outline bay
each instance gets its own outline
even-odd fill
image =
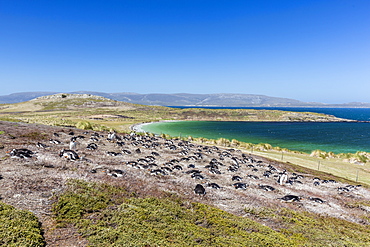
[[[226,138],[230,140],[235,139],[241,141],[255,144],[262,143],[268,143],[274,146],[308,153],[317,149],[329,152],[340,153],[354,153],[358,151],[370,152],[370,122],[332,122],[328,123],[314,122],[301,123],[295,122],[239,122],[199,121],[180,121],[178,122],[166,122],[154,123],[142,126],[142,130],[158,134],[164,133],[173,136],[183,136],[204,137],[210,139]],[[370,109],[358,108],[247,108],[250,109],[267,109],[312,112],[319,112],[353,120],[366,121],[370,121]]]

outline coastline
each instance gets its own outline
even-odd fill
[[[368,123],[360,121],[345,122],[341,123],[337,122],[306,122],[298,123],[293,121],[285,122],[263,122],[245,121],[243,124],[238,121],[227,121],[220,123],[224,121],[206,121],[203,123],[198,123],[204,121],[190,121],[189,126],[185,123],[177,124],[172,128],[172,125],[160,127],[161,123],[172,122],[189,122],[183,120],[166,120],[162,121],[147,122],[135,124],[130,127],[131,131],[146,133],[167,134],[171,136],[191,136],[195,138],[204,138],[212,140],[217,140],[224,137],[230,141],[233,139],[243,143],[250,143],[254,145],[261,143],[267,143],[274,147],[285,148],[294,151],[304,152],[308,154],[315,150],[319,150],[325,152],[332,152],[336,154],[345,153],[369,152],[368,147],[355,141],[352,146],[343,144],[348,142],[342,136],[348,135],[347,130],[348,127],[343,128],[342,126],[352,126],[349,128],[356,132],[361,132],[361,128],[369,128]],[[310,135],[302,134],[302,129],[306,132],[312,132]],[[154,123],[159,123],[147,128],[145,126]],[[333,138],[332,142],[327,142],[328,137]],[[228,130],[233,127],[233,134]],[[224,129],[219,129],[219,126],[225,126]],[[333,137],[335,131],[336,134],[337,137]],[[218,129],[216,132],[211,130]],[[321,137],[328,136],[325,138]]]
[[[129,127],[131,131],[137,132],[141,132],[145,133],[147,132],[143,130],[142,127],[148,125],[155,123],[173,122],[181,122],[185,120],[163,120],[159,121],[147,122],[134,124]]]
[[[330,123],[330,122],[334,123],[335,122],[370,122],[370,121],[365,121],[357,120],[342,118],[337,117],[326,114],[324,115],[326,115],[333,118],[330,120],[324,120],[326,121],[320,120],[309,121],[299,120],[301,121],[295,120],[255,120],[257,121],[251,120],[240,120],[240,122],[274,122],[280,123],[287,122],[326,122]],[[129,127],[130,130],[136,132],[147,132],[142,129],[142,125],[143,126],[155,123],[174,122],[183,122],[188,120],[159,120],[161,121],[157,121],[138,123],[134,124],[130,126]],[[228,120],[224,121],[216,121],[218,122],[239,122],[238,120],[232,120],[226,121]],[[216,120],[202,120],[199,119],[195,120],[190,120],[193,121],[214,121]],[[299,112],[294,112],[295,114],[299,114]]]

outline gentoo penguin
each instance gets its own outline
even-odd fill
[[[265,171],[263,175],[264,177],[269,178],[272,174],[272,172],[270,171]]]
[[[208,185],[207,186],[214,189],[220,189],[221,188],[218,184],[214,183],[208,183]]]
[[[346,187],[339,187],[336,189],[340,192],[350,192],[350,189]]]
[[[200,173],[194,173],[190,176],[194,179],[200,179],[200,180],[204,179],[204,175],[203,177]]]
[[[76,150],[77,144],[75,139],[72,139],[69,144],[69,149],[72,150]]]
[[[238,182],[240,183],[236,183],[232,185],[236,188],[234,189],[243,189],[243,190],[247,189],[248,185],[244,183]]]
[[[299,202],[301,199],[301,197],[293,195],[287,195],[281,198],[278,199],[282,199],[280,200],[287,202]]]
[[[152,175],[168,175],[164,170],[160,169],[154,169],[156,170],[151,170],[150,173]]]
[[[30,150],[23,148],[19,149],[14,149],[10,151],[6,152],[9,153],[12,158],[31,158],[34,153]]]
[[[259,178],[259,177],[255,175],[250,174],[246,177],[256,180],[260,179]]]
[[[117,146],[122,147],[126,144],[124,143],[126,142],[118,141],[116,142]]]
[[[232,181],[240,181],[243,179],[239,176],[236,175],[232,177]]]
[[[319,198],[315,198],[309,197],[309,200],[313,201],[317,203],[325,203],[325,201]]]
[[[56,145],[61,144],[61,141],[60,141],[56,139],[51,139],[48,141],[52,144],[58,144]]]
[[[286,171],[285,169],[282,173],[281,172],[277,181],[280,185],[283,185],[287,182],[288,178],[288,174],[287,176]]]
[[[62,157],[66,158],[70,160],[75,160],[79,159],[79,157],[77,153],[75,151],[71,150],[66,150],[64,149],[60,151],[59,156]]]
[[[194,190],[194,193],[200,195],[205,195],[206,193],[205,189],[201,184],[197,184]]]
[[[116,133],[114,132],[109,132],[108,134],[107,141],[112,142],[114,142],[116,138]]]
[[[176,165],[172,168],[178,170],[183,170],[182,166],[178,165]]]
[[[122,153],[127,155],[131,154],[131,151],[126,149],[124,149],[123,148]]]
[[[93,143],[89,143],[86,148],[89,150],[96,150],[98,148],[97,144]]]
[[[221,171],[215,168],[211,168],[209,171],[210,173],[215,174],[221,174]]]
[[[40,142],[39,142],[35,145],[39,148],[47,148],[48,146]]]
[[[318,186],[320,185],[320,182],[316,181],[313,183],[313,185]]]
[[[239,169],[233,166],[229,166],[227,170],[231,172],[235,172]]]
[[[121,177],[125,174],[122,173],[124,173],[123,171],[119,169],[116,169],[112,170],[108,169],[105,171],[107,175],[114,177]]]
[[[195,169],[193,169],[191,170],[186,171],[183,173],[188,174],[201,173],[202,171]]]
[[[262,189],[266,191],[273,191],[276,189],[274,187],[267,185],[258,185],[260,189]]]

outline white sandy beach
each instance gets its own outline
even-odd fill
[[[151,122],[145,123],[141,123],[135,124],[130,126],[130,129],[135,132],[145,132],[147,131],[143,130],[143,126],[149,125],[154,123],[171,122],[179,122],[184,120],[164,120],[162,121]]]

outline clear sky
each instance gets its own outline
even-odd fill
[[[61,92],[83,91],[156,93],[235,93],[258,94],[296,99],[304,101],[329,103],[370,102],[370,0],[365,0],[0,0],[0,71],[1,95],[19,92],[38,91],[56,91]]]

